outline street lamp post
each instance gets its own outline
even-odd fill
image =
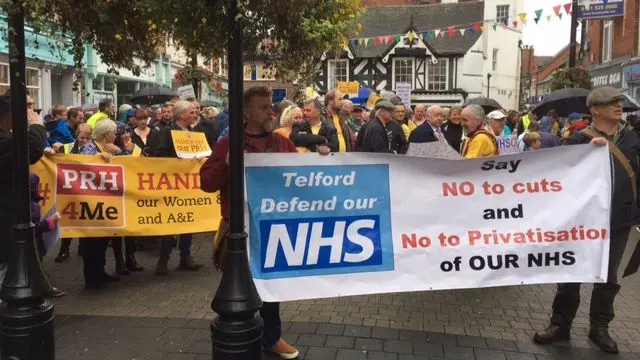
[[[15,207],[13,233],[11,248],[11,261],[0,294],[0,298],[5,302],[0,308],[0,358],[5,359],[30,360],[55,360],[54,323],[54,306],[42,297],[45,278],[36,252],[35,239],[35,227],[31,220],[29,168],[29,155],[26,92],[25,40],[24,31],[24,13],[21,8],[9,11],[8,16],[9,64],[10,73],[13,152],[13,191],[15,202],[11,205]]]
[[[490,98],[490,83],[492,75],[493,74],[489,73],[487,75],[487,85],[486,89],[487,93],[486,97],[489,98]]]
[[[231,35],[228,42],[229,74],[229,110],[230,146],[229,150],[230,202],[230,232],[227,243],[228,251],[221,282],[211,305],[214,312],[218,314],[211,324],[212,340],[212,359],[217,360],[245,360],[262,359],[262,321],[256,314],[262,303],[252,279],[247,256],[247,235],[244,222],[244,136],[243,105],[242,19],[237,17],[238,13],[237,1],[231,0],[227,11],[228,25]]]

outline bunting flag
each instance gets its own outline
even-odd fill
[[[526,24],[527,18],[526,20],[527,16],[527,13],[520,13],[519,16],[520,21],[522,24]]]
[[[440,29],[426,30],[419,32],[412,31],[407,34],[391,35],[385,35],[345,40],[345,44],[354,47],[362,47],[388,45],[399,43],[406,37],[408,43],[414,43],[416,39],[422,40],[433,39],[447,35],[450,39],[456,37],[459,33],[462,38],[468,32],[471,34],[478,34],[487,31],[489,25],[497,32],[498,25],[501,29],[521,31],[527,23],[529,13],[525,12],[521,12],[511,19],[507,16],[492,20],[488,20],[467,24],[455,25]],[[564,13],[572,16],[574,9],[571,2],[560,5],[556,5],[552,7],[553,13],[548,10],[542,9],[538,9],[533,12],[532,16],[536,24],[539,24],[544,12],[549,23],[556,17],[561,20]],[[591,4],[592,0],[580,0],[581,5],[588,9]],[[610,0],[602,0],[605,6]]]
[[[590,6],[591,0],[583,0],[583,2],[582,3],[585,8],[586,9],[588,10]]]

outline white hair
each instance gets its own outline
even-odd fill
[[[100,141],[104,140],[108,134],[112,133],[115,134],[117,130],[117,124],[113,120],[107,119],[103,119],[96,122],[95,127],[93,130],[92,138],[95,140]]]
[[[174,121],[176,121],[180,119],[184,113],[188,112],[193,106],[194,106],[192,102],[187,101],[183,100],[180,100],[175,103],[173,107],[173,113]]]
[[[471,113],[476,119],[481,121],[484,122],[486,117],[486,115],[484,110],[481,105],[473,104],[472,104],[465,107],[464,107],[463,111],[465,111]]]
[[[293,117],[294,113],[296,110],[301,111],[301,110],[298,106],[294,105],[289,105],[291,106],[286,107],[281,116],[280,122],[280,126],[283,127],[287,127],[293,123]]]

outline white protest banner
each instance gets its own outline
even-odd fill
[[[411,106],[411,100],[412,84],[410,83],[396,83],[396,95],[401,98],[403,104],[408,108],[412,107]]]
[[[256,286],[264,302],[383,293],[567,282],[604,282],[607,275],[609,240],[610,197],[611,191],[608,148],[582,145],[480,159],[466,160],[427,159],[380,154],[337,154],[330,156],[291,154],[246,154],[247,211],[250,236],[249,261]]]
[[[188,84],[190,85],[186,85],[178,87],[178,93],[181,100],[184,100],[190,98],[195,98],[195,92],[193,86],[194,85]]]
[[[518,135],[516,134],[506,136],[497,136],[496,139],[500,155],[513,154],[518,153]]]

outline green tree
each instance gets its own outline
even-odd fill
[[[578,88],[591,89],[591,77],[588,71],[581,65],[571,68],[564,67],[556,69],[552,74],[552,79],[550,85],[550,89],[553,91],[565,88]]]
[[[227,27],[226,9],[229,0],[49,0],[0,0],[0,7],[9,12],[16,6],[22,6],[28,23],[38,31],[63,39],[72,53],[77,66],[81,66],[84,56],[84,44],[92,44],[104,63],[111,66],[130,69],[135,73],[140,71],[141,66],[134,62],[134,56],[148,63],[156,58],[161,46],[172,39],[191,54],[196,53],[212,58],[223,55],[230,40],[230,31]],[[357,29],[360,11],[360,0],[336,0],[328,1],[306,0],[238,0],[244,27],[243,48],[247,56],[261,54],[268,56],[280,75],[289,74],[292,70],[299,78],[310,78],[315,72],[315,67],[325,53],[340,50]]]

